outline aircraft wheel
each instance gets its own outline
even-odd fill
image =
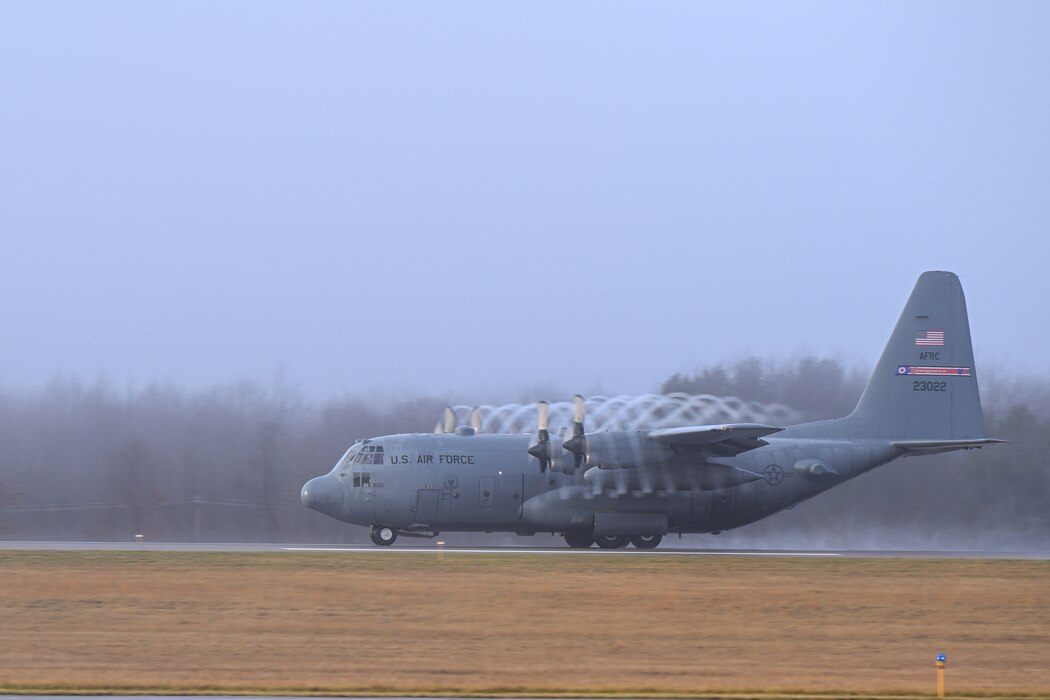
[[[662,535],[640,535],[631,538],[631,542],[636,549],[654,549],[662,542]]]
[[[387,546],[391,545],[397,540],[397,532],[392,528],[384,526],[375,525],[371,528],[370,537],[373,543],[382,546]]]
[[[569,547],[574,548],[588,548],[594,544],[594,538],[586,532],[572,531],[564,532],[564,538]]]
[[[629,542],[628,536],[596,536],[595,540],[599,547],[605,549],[614,549],[626,547]]]

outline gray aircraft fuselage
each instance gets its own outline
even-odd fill
[[[678,490],[655,482],[645,489],[630,483],[625,470],[609,471],[609,486],[598,491],[578,475],[538,470],[536,461],[527,454],[530,435],[412,434],[378,437],[357,446],[383,446],[384,464],[352,464],[358,453],[342,458],[330,474],[312,481],[310,488],[329,495],[308,496],[311,507],[346,522],[362,525],[381,523],[405,532],[478,531],[529,534],[585,527],[596,513],[666,514],[666,532],[698,533],[717,532],[757,521],[904,454],[887,441],[793,438],[790,428],[768,439],[769,445],[717,462],[760,474],[764,477],[726,489]],[[835,470],[813,470],[814,464],[834,465]],[[797,426],[799,433],[810,426]]]
[[[398,534],[432,536],[441,531],[545,532],[562,533],[571,546],[624,546],[653,547],[665,534],[718,532],[759,520],[899,457],[981,447],[997,441],[985,438],[965,303],[957,276],[946,272],[925,272],[920,278],[856,408],[848,417],[781,428],[756,424],[734,424],[651,430],[584,432],[582,398],[573,434],[549,435],[544,422],[536,435],[479,434],[464,425],[453,432],[394,435],[361,441],[351,447],[328,474],[309,481],[301,491],[303,504],[339,520],[372,527],[372,540],[378,544],[391,544]]]

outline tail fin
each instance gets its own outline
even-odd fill
[[[921,275],[888,342],[855,410],[848,419],[854,435],[931,445],[940,442],[985,442],[984,426],[964,295],[958,277],[951,272],[929,271]]]

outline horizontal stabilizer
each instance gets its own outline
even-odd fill
[[[659,429],[648,431],[647,438],[674,445],[704,448],[719,456],[732,456],[769,444],[762,437],[781,431],[783,428],[754,423],[738,423],[717,425]]]
[[[891,442],[893,446],[907,451],[908,455],[924,455],[963,449],[975,449],[988,445],[1007,442],[1000,439],[958,439],[954,440],[904,440]]]

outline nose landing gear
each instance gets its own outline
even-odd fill
[[[397,540],[397,533],[393,528],[377,525],[371,527],[370,538],[373,543],[380,546],[390,546]]]

